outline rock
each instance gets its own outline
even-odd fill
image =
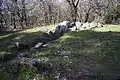
[[[56,27],[56,28],[54,32],[53,32],[55,36],[58,36],[60,33],[60,25],[59,25],[57,26]]]
[[[30,63],[34,66],[40,65],[38,64],[41,64],[37,61],[35,60]]]
[[[82,27],[83,30],[88,29],[90,28],[90,24],[87,22],[83,24]]]
[[[49,31],[47,32],[49,36],[54,36],[54,33],[51,31]]]
[[[58,25],[63,25],[67,27],[71,24],[70,23],[69,21],[64,21]]]
[[[30,48],[29,47],[28,44],[27,44],[20,42],[16,42],[15,44],[17,48],[21,50],[26,49]]]
[[[21,43],[17,42],[15,43],[17,48],[21,47],[20,46],[19,44]]]
[[[20,58],[23,57],[27,57],[27,54],[25,53],[20,53],[16,56]]]
[[[89,23],[87,22],[82,25],[82,30],[85,30],[94,28],[98,27],[102,27],[102,24],[94,22]]]
[[[62,31],[66,32],[67,30],[67,26],[65,25],[58,25],[56,28],[54,33],[58,33]]]
[[[76,25],[77,29],[81,29],[81,28],[83,24],[84,23],[78,22],[76,22]]]
[[[35,49],[39,48],[43,46],[43,43],[40,42],[38,43],[34,46]]]
[[[66,59],[68,59],[70,57],[68,56],[62,56]]]
[[[91,22],[90,24],[90,28],[102,27],[104,26],[100,23],[95,22]]]
[[[58,25],[55,30],[54,33],[55,37],[59,37],[63,35],[63,33],[67,32],[68,28],[67,30],[67,26],[63,25]]]
[[[97,27],[98,26],[97,23],[93,22],[90,23],[90,28]]]
[[[72,31],[76,31],[77,29],[77,27],[75,26],[69,29]]]
[[[61,25],[60,28],[60,32],[63,32],[61,31],[66,32],[67,32],[67,26],[63,25]]]
[[[69,26],[66,28],[71,28],[75,26],[76,26],[75,22],[71,22]]]
[[[49,44],[44,44],[43,47],[47,47],[48,45]]]

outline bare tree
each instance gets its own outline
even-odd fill
[[[71,8],[71,15],[73,22],[76,22],[77,18],[78,14],[77,16],[77,10],[78,8],[77,7],[79,3],[79,0],[67,0],[67,1],[69,4]]]
[[[1,0],[0,1],[0,30],[3,26],[3,18],[2,9],[2,5],[3,1]]]
[[[12,28],[23,28],[21,29],[28,27],[28,26],[31,27],[46,25],[58,23],[64,20],[70,20],[74,22],[75,22],[78,20],[82,22],[90,22],[94,21],[101,22],[108,22],[110,23],[119,22],[119,11],[116,10],[117,9],[119,10],[119,1],[117,0],[64,0],[60,3],[59,4],[58,0],[38,0],[34,1],[24,0],[0,0],[0,28],[3,28],[6,24],[9,28],[10,25],[14,27]],[[112,15],[114,15],[112,18],[111,13],[111,11],[113,11]],[[115,13],[114,9],[115,10],[117,11]],[[111,19],[106,19],[109,18]],[[111,21],[106,21],[109,20]],[[113,18],[114,16],[114,20]]]

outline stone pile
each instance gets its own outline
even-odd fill
[[[48,31],[47,33],[47,37],[48,37],[52,38],[49,40],[54,39],[56,39],[63,35],[65,33],[70,30],[71,31],[82,30],[86,30],[98,27],[103,27],[102,24],[94,22],[88,23],[89,22],[84,23],[78,22],[71,22],[71,23],[68,21],[64,21],[62,22],[56,26],[56,27],[54,31]],[[35,44],[33,48],[39,48],[43,47],[43,45],[47,43],[48,42],[49,42],[48,38],[43,38],[43,39],[39,41],[39,42]],[[18,44],[15,45],[20,46]]]
[[[93,22],[89,23],[88,22],[84,23],[76,22],[76,26],[78,30],[86,30],[98,27],[102,27],[104,26],[100,23]]]
[[[49,31],[48,33],[49,35],[57,38],[61,36],[68,31],[69,22],[68,21],[64,21],[62,22],[56,26],[55,30],[53,31]]]

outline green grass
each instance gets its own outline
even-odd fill
[[[84,70],[92,72],[100,72],[104,74],[104,75],[111,74],[115,74],[120,73],[120,50],[120,26],[106,26],[102,28],[97,28],[93,30],[80,31],[76,32],[69,32],[63,35],[63,36],[56,40],[48,43],[48,46],[39,50],[36,50],[33,55],[33,56],[37,56],[36,60],[40,61],[44,61],[53,65],[52,67],[54,68],[53,70],[57,68],[61,70],[62,76],[66,75],[63,73],[70,73],[74,74],[80,71],[83,71],[84,73]],[[1,47],[0,48],[1,53],[4,54],[7,52],[5,47],[11,45],[9,44],[13,43],[17,41],[28,42],[34,41],[34,40],[39,38],[44,32],[43,32],[39,30],[34,29],[30,30],[22,31],[16,33],[12,33],[7,35],[0,36],[1,42],[3,43],[0,43]],[[22,69],[21,70],[21,78],[25,80],[30,79],[29,73],[31,75],[35,75],[30,73],[32,70],[24,68]],[[58,73],[54,73],[57,71],[54,71],[50,73],[54,75]],[[68,58],[63,57],[65,56],[68,56]],[[27,77],[28,78],[24,79],[26,75]],[[46,80],[50,80],[48,79],[43,79]],[[112,32],[109,32],[110,31]],[[61,65],[63,66],[60,66]]]
[[[19,80],[33,80],[33,77],[34,79],[36,72],[37,74],[37,69],[36,68],[28,67],[22,67],[20,71],[20,75]]]
[[[46,58],[46,57],[50,60],[48,61],[54,64],[61,63],[65,65],[73,67],[72,70],[78,69],[78,70],[82,68],[85,69],[87,69],[89,71],[102,72],[102,73],[107,75],[108,74],[115,74],[119,73],[120,67],[120,32],[120,28],[118,25],[117,27],[107,26],[108,27],[98,28],[96,29],[91,31],[91,30],[75,32],[71,32],[67,33],[63,36],[61,37],[57,40],[50,43],[48,43],[48,47],[46,48],[45,48],[36,54],[38,57],[39,55],[38,59],[41,58]],[[67,59],[64,58],[64,56],[69,56],[69,58]],[[73,64],[71,65],[68,63],[72,62]],[[113,32],[108,32],[111,31]]]
[[[9,51],[9,47],[12,45],[13,45],[17,42],[22,42],[28,44],[31,42],[33,42],[35,40],[39,39],[39,38],[44,32],[39,31],[39,32],[25,33],[26,32],[21,33],[23,32],[18,33],[14,33],[10,35],[3,37],[2,38],[1,40],[0,38],[0,44],[1,48],[0,46],[0,52],[6,52],[10,53],[12,51]]]
[[[10,32],[12,33],[6,32],[4,33],[6,34],[1,34],[0,37],[0,54],[7,54],[11,53],[11,50],[9,48],[10,46],[15,44],[16,42],[20,42],[28,44],[32,42],[33,42],[41,37],[45,32],[42,30],[44,29],[42,29],[39,27],[40,28],[36,27],[38,28],[29,29],[21,31],[15,32]]]
[[[94,31],[101,32],[106,32],[110,31],[115,32],[120,32],[120,26],[115,25],[117,26],[114,26],[110,25],[112,26],[106,25],[105,26],[105,27],[98,28],[94,29]]]

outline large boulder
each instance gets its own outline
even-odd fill
[[[63,25],[67,27],[68,27],[70,26],[70,22],[68,21],[64,21],[59,24],[60,26]]]
[[[103,24],[99,23],[98,22],[98,27],[103,27]]]
[[[77,27],[75,26],[71,28],[70,27],[70,31],[76,31],[77,29]]]
[[[76,26],[78,30],[79,28],[79,31],[82,27],[83,23],[79,22],[76,22]]]
[[[61,25],[60,28],[60,33],[62,31],[63,32],[67,32],[68,28],[67,30],[67,26],[63,25]]]
[[[90,24],[90,28],[94,28],[98,26],[98,24],[94,22],[91,22]]]
[[[75,26],[76,26],[75,22],[72,22],[68,24],[70,25],[66,28],[71,28]]]
[[[51,37],[55,36],[53,35],[55,34],[51,31],[48,31],[47,34]]]
[[[86,30],[90,28],[90,24],[87,22],[83,24],[81,29],[84,30]]]
[[[95,22],[91,22],[90,24],[90,28],[102,27],[104,26],[100,23]]]
[[[40,42],[38,43],[33,47],[36,49],[40,48],[44,45],[42,44],[44,43]]]
[[[70,22],[64,21],[57,26],[56,27],[55,31],[53,32],[56,36],[60,36],[64,33],[67,32],[69,23]]]

